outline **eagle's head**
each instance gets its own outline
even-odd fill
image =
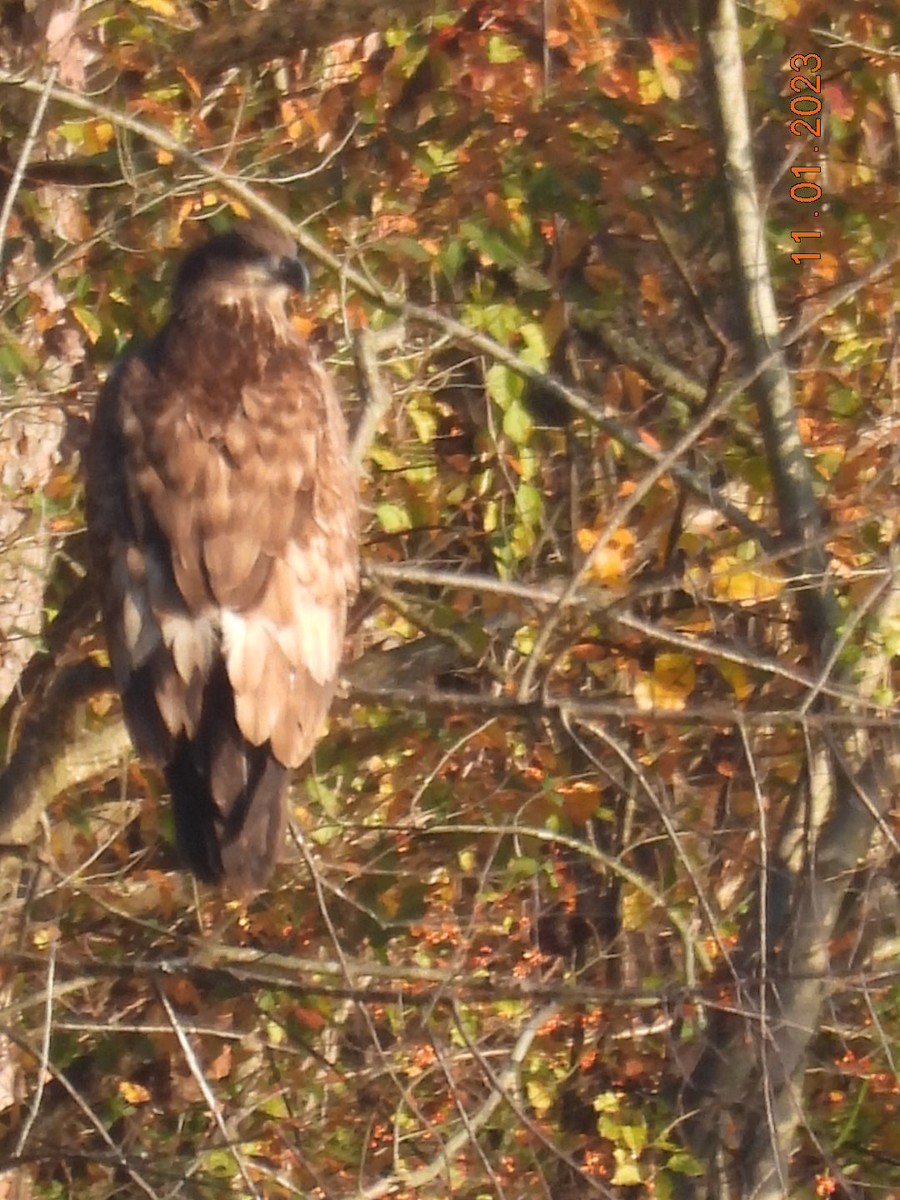
[[[172,305],[174,314],[186,315],[197,306],[250,304],[254,309],[266,308],[274,315],[282,313],[290,292],[307,292],[309,285],[309,273],[292,240],[268,224],[248,221],[240,223],[228,232],[214,235],[188,253],[182,262],[174,283]]]

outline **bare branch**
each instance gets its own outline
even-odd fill
[[[15,1157],[21,1157],[30,1134],[39,1113],[44,1093],[44,1084],[47,1076],[50,1059],[50,1049],[53,1025],[53,1009],[55,994],[54,988],[56,957],[56,945],[54,941],[51,945],[48,958],[45,1000],[44,1027],[35,1088],[27,1116],[19,1133],[14,1152]]]
[[[193,1048],[162,986],[157,985],[157,995],[165,1011],[191,1073],[201,1092],[223,1140],[223,1144],[231,1154],[250,1195],[257,1200],[261,1200],[261,1196],[249,1172],[244,1158],[228,1131],[220,1107]]]
[[[2,262],[7,227],[29,162],[33,153],[46,108],[58,74],[58,66],[53,65],[48,72],[47,78],[39,95],[39,100],[34,112],[31,124],[24,141],[0,210],[0,262]]]

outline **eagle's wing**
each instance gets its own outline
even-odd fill
[[[267,852],[283,830],[283,768],[298,765],[310,753],[327,711],[336,681],[348,600],[356,586],[356,499],[349,466],[343,416],[331,383],[300,339],[264,349],[265,364],[254,385],[236,382],[211,357],[208,375],[198,368],[199,347],[181,345],[163,332],[147,352],[130,355],[112,375],[98,405],[88,465],[88,508],[111,658],[130,730],[139,751],[165,766],[173,794],[183,849],[201,877],[229,875],[229,863]],[[185,827],[198,816],[211,828],[200,831],[200,848],[190,846],[197,831]],[[256,804],[252,792],[263,787],[278,799]]]

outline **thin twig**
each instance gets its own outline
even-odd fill
[[[632,512],[636,510],[659,480],[667,474],[679,479],[678,463],[708,428],[718,420],[744,392],[760,379],[764,372],[776,366],[784,356],[781,348],[777,347],[759,361],[753,369],[709,403],[688,429],[667,452],[656,455],[654,464],[608,517],[604,528],[582,564],[569,581],[556,607],[548,616],[536,638],[518,689],[519,698],[525,699],[531,692],[534,678],[550,639],[562,618],[564,602],[572,597],[584,583],[601,553]],[[765,547],[773,545],[771,535],[763,533],[759,543]]]
[[[369,329],[358,329],[353,339],[353,352],[360,392],[366,402],[353,435],[351,449],[351,464],[358,470],[374,441],[380,420],[391,408],[392,396],[384,381],[378,358],[379,351],[399,348],[405,337],[405,323],[399,321],[389,328],[375,332]]]
[[[561,610],[582,608],[594,613],[602,613],[607,621],[660,642],[692,653],[732,662],[787,680],[819,695],[826,695],[846,703],[873,709],[882,707],[846,687],[825,684],[823,680],[796,669],[776,659],[734,646],[683,633],[622,610],[622,600],[605,589],[567,585],[563,587],[543,584],[520,584],[487,576],[436,570],[416,564],[366,563],[364,573],[371,578],[451,587],[518,598],[539,606],[551,605]],[[555,708],[560,700],[547,691],[541,699],[545,707]],[[521,689],[515,703],[527,707],[531,700]],[[805,719],[805,705],[799,709],[799,715]],[[510,697],[497,698],[504,704],[509,703]],[[631,603],[633,595],[625,598]]]
[[[352,983],[352,964],[346,955],[333,921],[318,869],[304,837],[298,834],[295,839],[306,863],[316,895],[317,903],[331,940],[340,969],[346,982]],[[366,1025],[370,1038],[386,1074],[391,1080],[403,1101],[424,1129],[429,1127],[428,1119],[392,1063],[385,1054],[369,1006],[358,1005],[359,1011]]]
[[[54,939],[49,949],[44,1012],[44,1028],[38,1070],[37,1082],[27,1117],[20,1131],[14,1152],[15,1157],[21,1156],[39,1112],[44,1092],[45,1081],[48,1071],[53,1024],[54,988],[56,960],[56,943]]]
[[[53,93],[59,67],[54,65],[50,69],[39,93],[39,99],[14,169],[0,212],[0,263],[2,260],[7,228],[24,175],[38,136],[47,104]]]
[[[198,1086],[220,1132],[225,1146],[231,1154],[250,1194],[257,1200],[263,1199],[249,1173],[243,1157],[228,1131],[218,1102],[210,1086],[193,1048],[179,1021],[163,987],[157,982],[156,991],[175,1035],[181,1048],[190,1071]]]
[[[353,1200],[377,1200],[400,1189],[408,1191],[425,1186],[443,1174],[447,1174],[450,1162],[466,1147],[472,1136],[482,1129],[498,1106],[508,1097],[509,1090],[517,1088],[521,1069],[531,1045],[541,1028],[556,1015],[559,1006],[552,1004],[541,1009],[526,1023],[510,1053],[508,1063],[499,1073],[493,1074],[493,1085],[489,1096],[476,1112],[472,1114],[462,1128],[443,1143],[441,1153],[430,1162],[414,1170],[399,1169],[355,1193]],[[602,1185],[598,1184],[593,1190],[609,1195]]]
[[[144,1195],[153,1200],[160,1200],[157,1192],[132,1165],[122,1148],[115,1143],[103,1123],[79,1092],[71,1083],[65,1073],[57,1068],[49,1059],[46,1063],[46,1069],[85,1116],[95,1131],[112,1153],[116,1165],[126,1172],[132,1181]],[[40,1058],[28,1041],[9,1026],[1,1026],[0,1032],[21,1049],[36,1059]]]
[[[521,1095],[521,1080],[518,1072],[514,1077],[514,1088],[504,1081],[502,1071],[499,1075],[474,1043],[458,1005],[454,1003],[452,1011],[456,1028],[460,1037],[497,1093],[502,1091],[506,1103],[518,1120],[534,1138],[549,1150],[576,1175],[585,1190],[605,1196],[609,1200],[615,1200],[616,1195],[597,1179],[584,1171],[581,1165],[556,1142],[552,1141],[547,1134],[525,1109]],[[545,1015],[545,1024],[558,1014]],[[545,1010],[536,1017],[548,1014],[550,1010]]]

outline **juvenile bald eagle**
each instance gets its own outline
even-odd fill
[[[180,854],[198,877],[245,895],[266,884],[285,832],[288,771],[310,755],[333,697],[349,601],[357,586],[357,493],[348,457],[346,425],[334,390],[312,349],[289,321],[288,292],[306,287],[307,275],[292,243],[270,228],[246,224],[210,239],[186,255],[176,278],[169,320],[145,349],[130,352],[114,369],[98,401],[86,462],[86,499],[89,536],[110,657],[131,737],[140,755],[161,767],[171,793]]]

